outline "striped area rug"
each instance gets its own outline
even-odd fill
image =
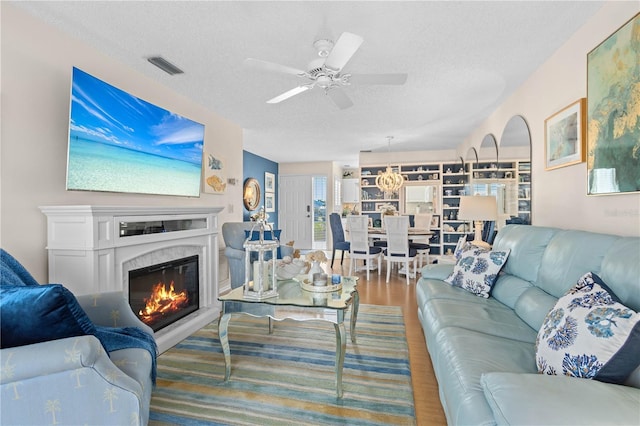
[[[343,374],[344,398],[337,399],[335,385],[335,331],[331,324],[317,321],[301,322],[288,321],[274,322],[274,332],[269,336],[267,320],[241,315],[232,317],[229,327],[231,355],[231,380],[224,383],[224,361],[217,333],[217,322],[211,323],[159,357],[157,385],[152,395],[149,425],[365,425],[415,424],[411,378],[402,312],[399,307],[361,304],[356,329],[358,342],[352,344],[346,322],[347,346]]]

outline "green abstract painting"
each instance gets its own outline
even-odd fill
[[[603,194],[624,193],[640,191],[640,14],[637,14],[587,55],[587,146],[588,194]]]

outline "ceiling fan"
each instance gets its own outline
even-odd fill
[[[319,58],[312,60],[308,65],[306,71],[266,61],[251,58],[245,59],[244,64],[253,67],[266,71],[292,74],[309,81],[266,101],[271,104],[278,103],[315,87],[322,88],[325,92],[340,109],[350,108],[354,104],[341,87],[353,84],[388,85],[403,85],[406,81],[408,75],[403,73],[391,74],[357,74],[343,73],[343,69],[362,44],[364,38],[344,31],[335,44],[331,40],[325,39],[316,40],[313,45],[318,51]]]

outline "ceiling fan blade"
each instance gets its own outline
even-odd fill
[[[344,32],[340,37],[327,57],[324,66],[334,71],[340,71],[347,63],[355,53],[363,42],[363,38],[352,33]]]
[[[305,85],[303,86],[299,86],[273,98],[267,101],[267,103],[272,104],[278,103],[283,101],[298,94],[310,89],[312,87],[309,85]]]
[[[403,73],[398,73],[396,74],[352,74],[349,79],[350,83],[357,84],[385,85],[404,85],[407,79],[407,74]]]
[[[341,109],[345,109],[353,106],[353,103],[343,90],[337,87],[331,87],[327,92],[327,94],[337,106]]]
[[[305,71],[283,65],[257,59],[252,58],[248,58],[244,60],[244,66],[249,66],[263,70],[274,72],[284,73],[297,75],[303,77],[307,74]]]

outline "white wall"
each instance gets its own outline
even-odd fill
[[[1,3],[1,62],[2,90],[1,94],[0,225],[1,246],[20,260],[39,282],[47,282],[46,219],[37,206],[72,204],[175,206],[216,206],[225,208],[220,217],[221,221],[242,220],[241,194],[242,190],[242,128],[101,53],[33,18],[6,2]],[[103,80],[136,96],[205,125],[205,150],[217,153],[226,160],[226,168],[233,171],[240,184],[228,187],[225,195],[202,194],[199,198],[69,191],[65,189],[71,71],[74,65]],[[229,213],[229,205],[233,205],[233,213]]]
[[[586,57],[588,53],[637,13],[640,9],[638,1],[622,2],[610,1],[581,28],[504,103],[480,126],[471,134],[459,148],[459,153],[466,153],[470,146],[478,147],[485,134],[493,133],[498,140],[507,121],[514,115],[519,114],[525,117],[530,129],[532,140],[532,172],[533,224],[539,225],[631,236],[640,236],[640,193],[599,196],[587,196],[587,176],[586,163],[561,168],[549,171],[544,171],[544,120],[566,106],[587,95],[586,75],[587,71]]]
[[[360,152],[359,161],[360,166],[374,165],[399,164],[410,164],[448,162],[454,162],[459,159],[459,155],[454,148],[449,150],[414,151],[398,152]],[[456,143],[454,141],[452,145]]]

